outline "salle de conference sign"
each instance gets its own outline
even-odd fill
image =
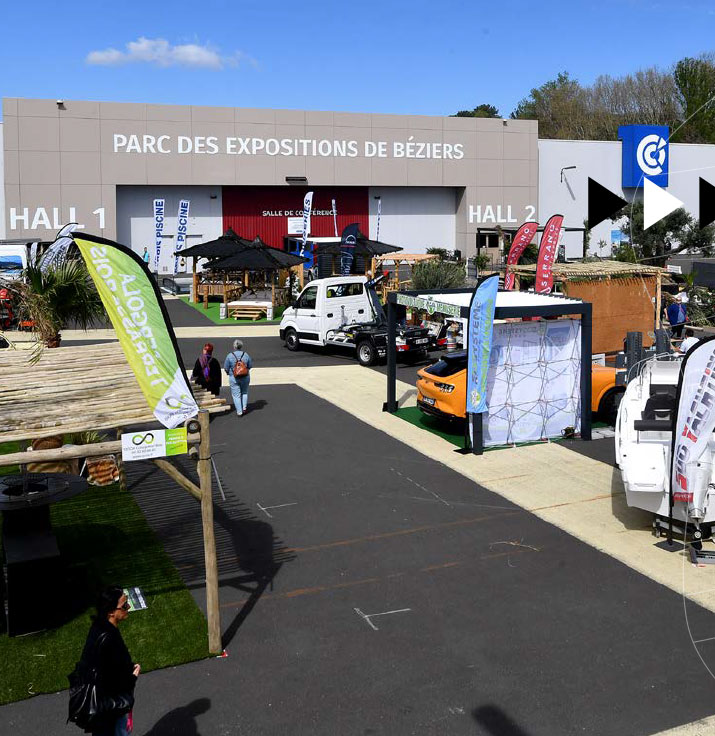
[[[208,154],[290,156],[325,157],[342,157],[355,158],[361,155],[367,158],[395,158],[445,160],[460,160],[464,158],[464,146],[460,143],[426,142],[416,141],[412,135],[404,141],[368,141],[360,142],[353,140],[240,137],[230,136],[220,140],[215,136],[195,136],[145,135],[113,133],[113,152],[135,154]]]
[[[411,308],[425,311],[430,315],[437,313],[455,317],[461,317],[461,307],[458,305],[441,302],[436,301],[430,298],[425,298],[398,293],[396,299],[396,303]]]

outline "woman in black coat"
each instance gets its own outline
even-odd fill
[[[121,587],[111,585],[100,594],[97,604],[97,614],[90,628],[82,655],[82,661],[97,669],[97,689],[101,699],[106,698],[113,706],[111,710],[102,716],[91,732],[95,736],[128,736],[130,732],[130,714],[134,701],[134,690],[137,678],[140,673],[140,664],[134,664],[117,625],[127,618],[129,610],[128,600]]]
[[[196,361],[192,373],[192,377],[196,384],[206,389],[217,396],[219,395],[222,381],[221,367],[219,363],[212,355],[214,347],[211,343],[205,343],[202,354]]]

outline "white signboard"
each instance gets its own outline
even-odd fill
[[[121,437],[122,445],[122,457],[123,461],[147,460],[153,458],[183,454],[187,454],[187,431],[185,426],[173,429],[154,429],[146,431],[123,433]]]
[[[287,233],[290,235],[301,235],[303,226],[303,217],[287,217]]]
[[[580,430],[580,320],[555,320],[551,321],[505,323],[494,325],[493,341],[487,382],[488,414],[484,416],[484,439],[486,447],[560,437],[567,426]]]

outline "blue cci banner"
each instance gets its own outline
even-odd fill
[[[467,413],[481,413],[487,411],[486,394],[488,369],[491,349],[494,317],[499,280],[498,275],[492,275],[483,280],[476,288],[471,300],[468,335]]]
[[[669,153],[669,126],[635,125],[619,126],[618,136],[622,141],[622,187],[627,188],[642,188],[644,177],[661,187],[668,187]]]

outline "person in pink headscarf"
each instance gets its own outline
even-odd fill
[[[221,368],[220,363],[212,355],[214,347],[211,343],[205,343],[202,353],[196,361],[192,373],[192,377],[196,384],[206,389],[217,396],[219,395],[222,381]]]

